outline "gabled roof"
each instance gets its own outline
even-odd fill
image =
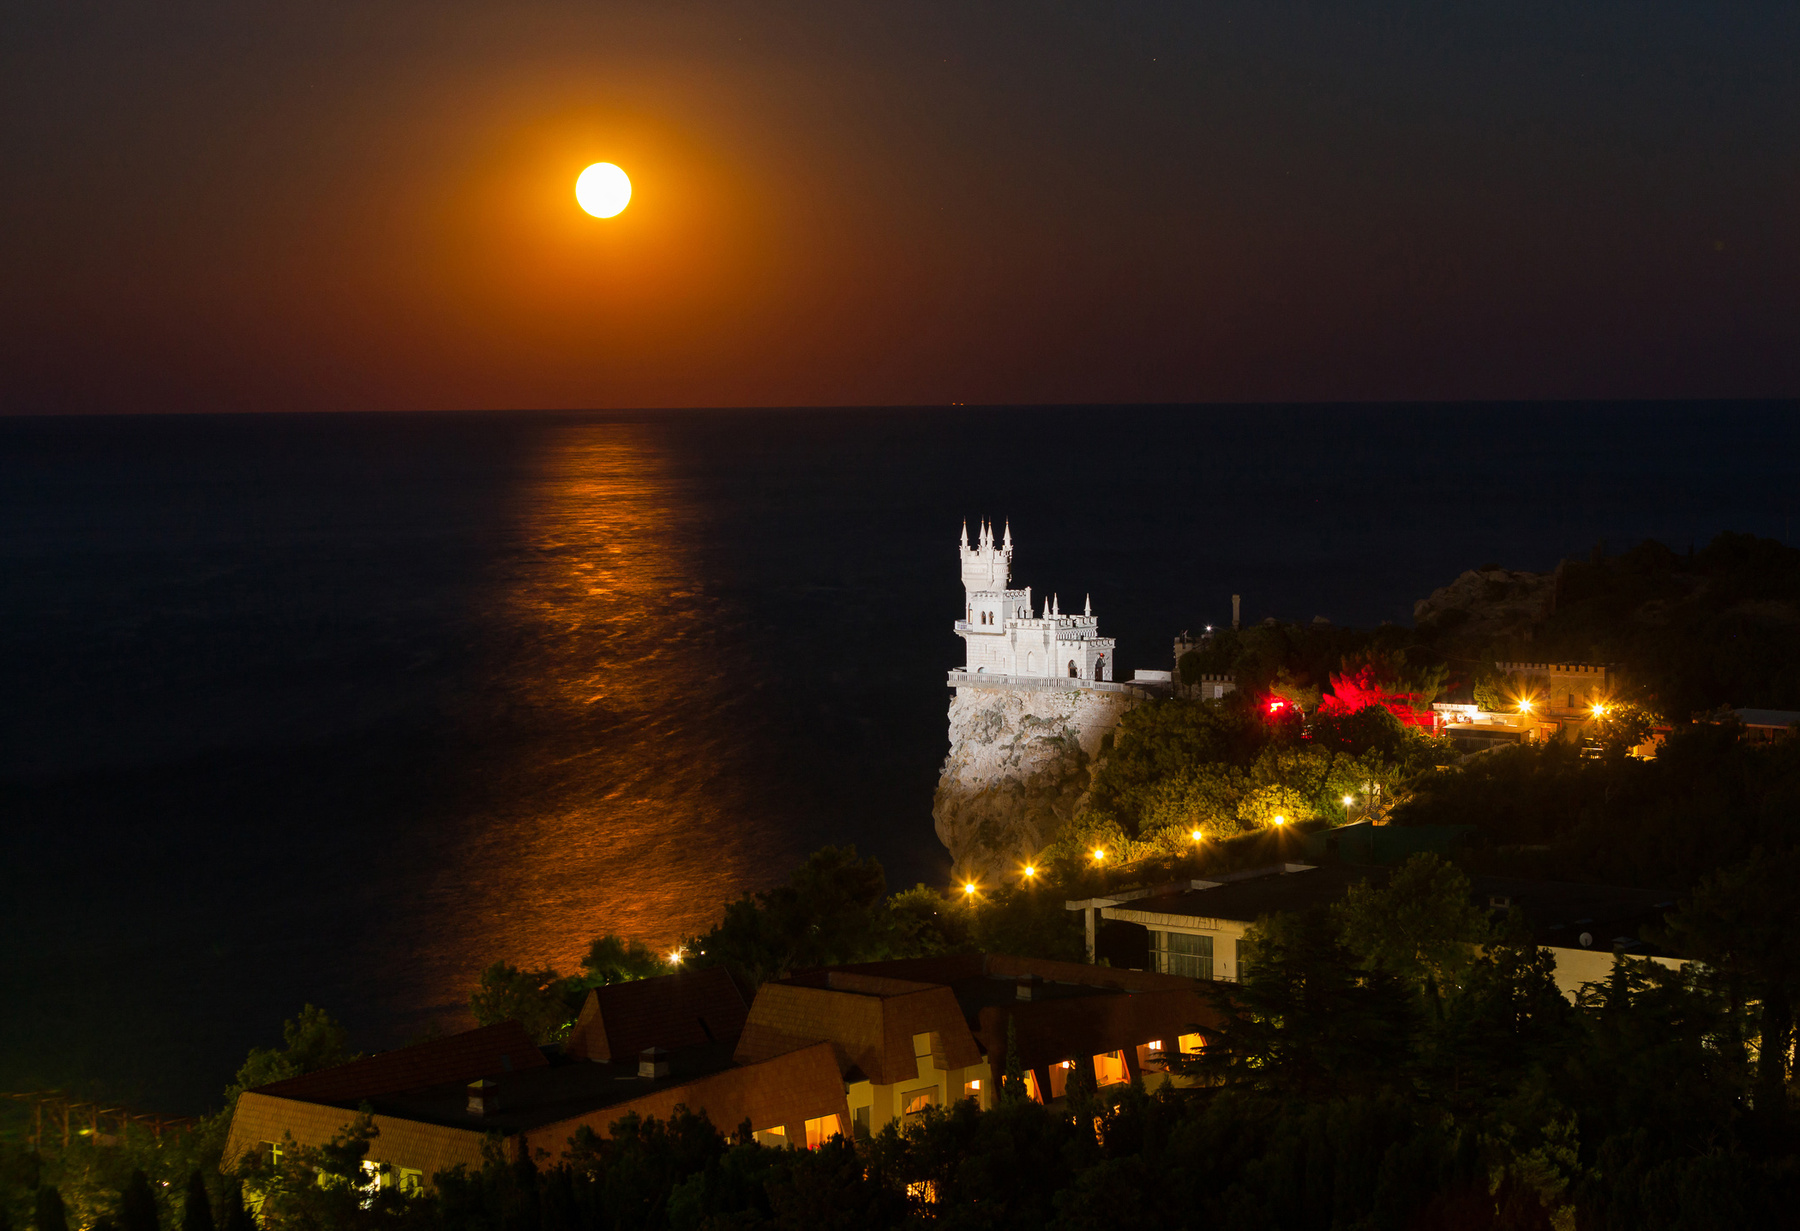
[[[652,1046],[673,1050],[715,1044],[732,1049],[741,1035],[749,1009],[747,998],[723,966],[607,985],[592,990],[564,1047],[565,1054],[604,1063],[635,1060],[641,1051]]]
[[[517,1021],[506,1022],[378,1054],[341,1065],[258,1087],[260,1093],[309,1101],[335,1101],[358,1100],[454,1082],[465,1082],[506,1072],[545,1067],[548,1061]]]
[[[828,971],[764,985],[757,994],[736,1053],[738,1063],[756,1062],[821,1041],[832,1043],[843,1073],[855,1069],[880,1086],[918,1077],[915,1035],[934,1035],[931,1048],[943,1068],[965,1067],[981,1063],[981,1054],[950,987],[850,972]]]

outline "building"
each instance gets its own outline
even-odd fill
[[[964,525],[960,548],[962,579],[965,590],[965,612],[954,628],[966,643],[964,672],[1034,679],[1060,678],[1111,682],[1115,671],[1113,639],[1100,637],[1089,601],[1080,615],[1063,615],[1054,596],[1035,612],[1030,588],[1010,589],[1013,546],[1008,523],[1002,541],[996,541],[989,523],[979,526],[977,544],[971,548]]]
[[[855,1126],[872,1131],[966,1097],[990,1107],[1007,1064],[1009,1024],[1032,1098],[1054,1102],[1078,1066],[1090,1066],[1098,1085],[1169,1080],[1161,1059],[1166,1051],[1195,1050],[1214,1013],[1190,977],[998,956],[970,955],[811,970],[763,985],[751,1000],[722,967],[594,989],[563,1048],[539,1048],[514,1021],[404,1048],[244,1092],[234,1112],[224,1156],[230,1170],[248,1153],[327,1145],[368,1106],[377,1132],[367,1155],[371,1178],[409,1190],[428,1188],[436,1174],[460,1165],[478,1169],[495,1137],[508,1157],[560,1158],[581,1128],[603,1136],[625,1115],[666,1119],[682,1105],[729,1133],[745,1125],[762,1144],[813,1148]]]
[[[371,1143],[367,1165],[389,1167],[383,1181],[409,1190],[430,1185],[433,1175],[458,1165],[481,1167],[485,1142],[497,1135],[509,1156],[560,1156],[583,1126],[601,1135],[626,1115],[667,1119],[679,1105],[705,1114],[727,1132],[747,1121],[759,1138],[815,1146],[848,1125],[845,1089],[833,1047],[816,1039],[745,1063],[733,1059],[747,1011],[744,994],[724,969],[715,968],[595,989],[590,995],[567,1049],[541,1049],[512,1021],[378,1055],[244,1092],[234,1112],[224,1156],[228,1170],[248,1152],[326,1145],[368,1105],[378,1134]]]
[[[991,1107],[1007,1065],[1009,1030],[1031,1097],[1047,1104],[1061,1098],[1078,1066],[1088,1066],[1100,1087],[1141,1078],[1152,1088],[1168,1079],[1161,1057],[1178,1050],[1195,1051],[1218,1014],[1190,977],[1006,956],[973,954],[861,964],[806,972],[760,988],[739,1050],[742,1060],[773,1053],[824,1033],[838,1053],[853,1125],[871,1130],[966,1097]]]
[[[1301,912],[1340,901],[1354,883],[1385,885],[1393,870],[1389,867],[1346,864],[1327,866],[1287,863],[1214,880],[1197,880],[1129,891],[1108,897],[1067,903],[1068,908],[1087,913],[1091,954],[1097,953],[1096,918],[1131,926],[1110,931],[1113,960],[1129,960],[1134,954],[1145,970],[1209,980],[1236,981],[1241,975],[1241,941],[1250,926],[1263,917],[1282,912]],[[1470,877],[1474,902],[1500,919],[1518,910],[1535,943],[1555,956],[1557,985],[1571,998],[1582,984],[1607,978],[1615,954],[1647,958],[1675,968],[1683,961],[1641,940],[1646,925],[1658,921],[1674,905],[1671,895],[1661,891],[1483,876]]]
[[[1518,694],[1515,709],[1495,712],[1467,702],[1445,702],[1433,704],[1438,734],[1453,738],[1460,747],[1470,750],[1549,739],[1565,732],[1575,737],[1585,734],[1594,720],[1601,718],[1622,684],[1615,669],[1607,664],[1496,662],[1495,669],[1512,680]],[[1656,738],[1633,750],[1639,756],[1655,756]]]
[[[1745,727],[1745,738],[1751,742],[1766,743],[1794,736],[1796,724],[1800,724],[1800,712],[1747,708],[1737,708],[1728,712]]]

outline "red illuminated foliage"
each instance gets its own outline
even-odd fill
[[[1328,716],[1348,716],[1374,704],[1385,708],[1405,725],[1430,728],[1435,719],[1429,707],[1430,699],[1411,689],[1375,663],[1365,663],[1354,670],[1331,675],[1332,692],[1323,698],[1319,712]]]

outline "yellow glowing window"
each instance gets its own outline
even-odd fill
[[[424,1189],[422,1172],[414,1169],[401,1168],[396,1186],[402,1194],[415,1195],[422,1193]]]
[[[1097,1085],[1102,1086],[1127,1083],[1130,1079],[1123,1051],[1114,1051],[1095,1055],[1093,1060]]]
[[[919,1113],[938,1102],[938,1091],[934,1086],[923,1089],[902,1093],[903,1114],[910,1115]]]
[[[1034,1071],[1026,1071],[1025,1077],[1028,1096],[1034,1101],[1041,1104],[1045,1101]]]
[[[907,1183],[906,1193],[909,1198],[926,1203],[936,1203],[937,1197],[934,1181],[927,1180]]]
[[[817,1149],[832,1137],[841,1135],[841,1128],[839,1118],[835,1113],[815,1119],[810,1119],[805,1122],[806,1146],[809,1150]]]
[[[963,1083],[963,1098],[975,1098],[979,1103],[981,1096],[982,1082],[979,1078]]]
[[[1180,1052],[1184,1055],[1199,1055],[1204,1047],[1204,1037],[1199,1033],[1182,1034],[1178,1040]]]
[[[267,1141],[263,1143],[265,1150],[265,1155],[270,1165],[278,1165],[282,1160],[283,1152],[278,1142]]]

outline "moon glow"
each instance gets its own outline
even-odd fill
[[[622,169],[612,163],[600,162],[588,166],[578,177],[575,187],[575,195],[582,209],[596,218],[611,218],[622,212],[630,200],[632,189],[629,178]]]

